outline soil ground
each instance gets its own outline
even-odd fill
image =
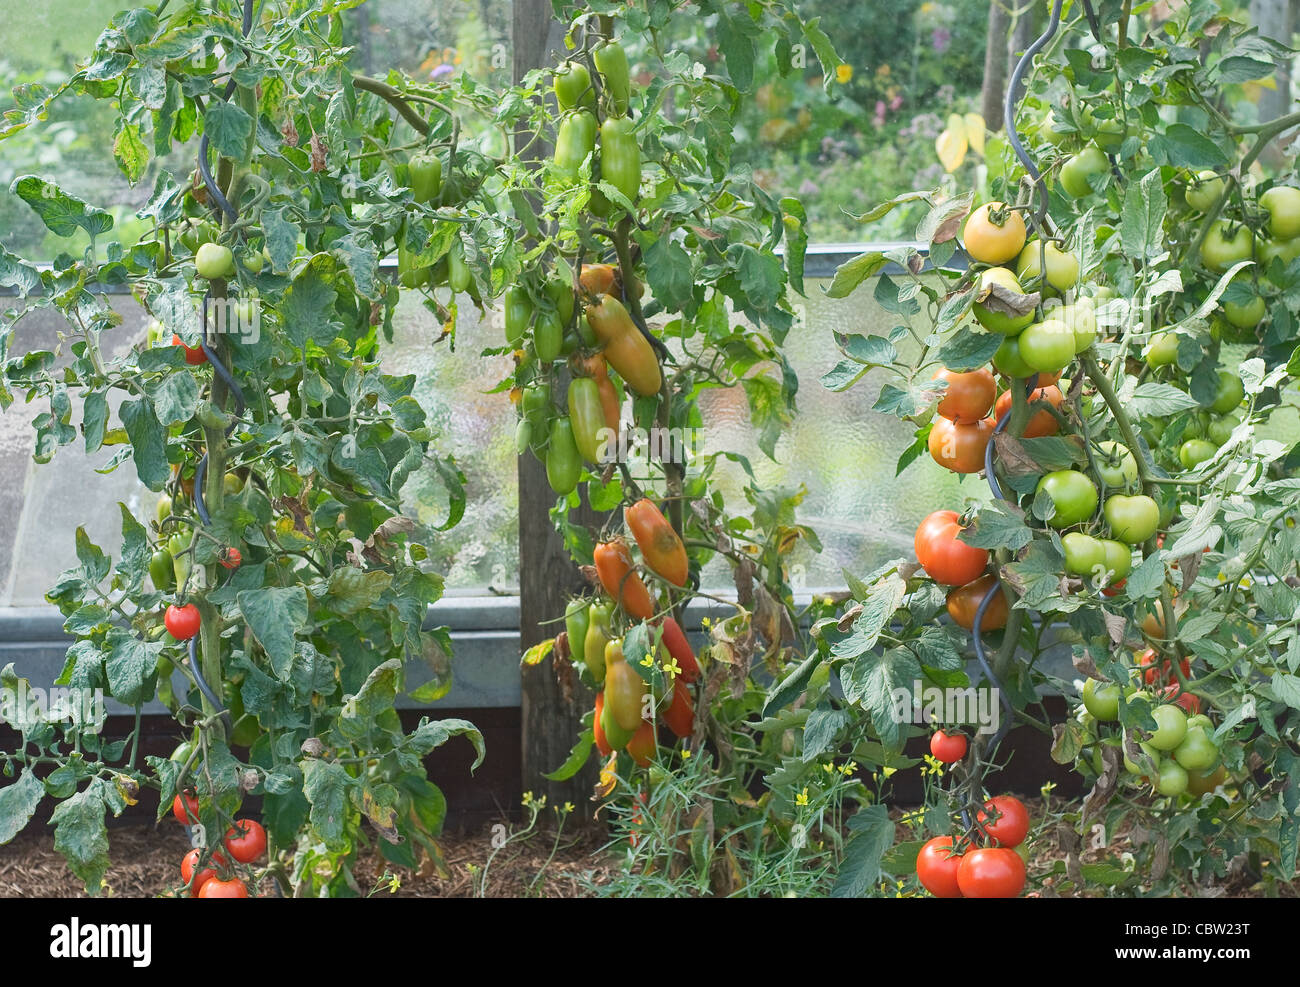
[[[488,866],[484,897],[527,897],[568,898],[592,895],[592,886],[608,882],[619,866],[603,831],[566,831],[557,841],[553,832],[537,832],[494,851],[494,836],[499,844],[502,824],[491,824],[465,832],[446,834],[440,841],[448,872],[415,873],[390,867],[374,850],[364,851],[355,874],[359,886],[377,897],[436,897],[465,898],[477,896],[483,867]],[[111,866],[107,876],[111,894],[120,897],[151,897],[173,894],[179,883],[178,864],[189,848],[184,832],[167,818],[159,825],[144,824],[116,827],[109,832]],[[0,898],[42,897],[65,898],[86,897],[84,888],[54,848],[51,830],[33,827],[0,849]],[[1264,887],[1239,870],[1222,884],[1200,891],[1210,897],[1251,898],[1265,896]],[[1049,833],[1032,844],[1033,870],[1041,873],[1064,856]],[[1085,864],[1112,859],[1132,848],[1131,833],[1118,833],[1105,850],[1084,850],[1081,860]],[[1275,887],[1279,897],[1300,898],[1299,882]],[[1025,800],[1032,818],[1042,818],[1042,800]],[[1050,877],[1038,894],[1043,897],[1056,896]],[[390,886],[393,874],[400,877],[396,890]]]

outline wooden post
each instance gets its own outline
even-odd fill
[[[994,133],[1003,129],[1003,105],[1007,75],[1007,47],[1010,22],[1009,10],[1003,5],[1009,0],[990,0],[981,106],[981,111],[988,129]]]
[[[567,600],[586,586],[577,567],[573,564],[549,515],[557,497],[547,482],[544,465],[528,451],[518,461],[519,544],[520,552],[520,638],[521,652],[563,630],[563,623],[542,623],[562,617]],[[589,798],[598,773],[593,763],[568,782],[553,782],[541,777],[564,763],[575,741],[581,716],[592,707],[593,695],[579,683],[575,672],[567,702],[549,659],[539,666],[521,669],[522,780],[525,791],[546,795],[551,806],[569,800],[579,807],[578,820],[590,817],[582,809]],[[551,0],[515,0],[513,7],[513,75],[516,83],[533,68],[554,63],[563,55],[564,26],[553,17]],[[577,524],[595,523],[598,519],[585,503],[572,517]],[[552,149],[546,141],[537,141],[528,152],[533,161],[550,155]],[[516,134],[517,146],[522,146],[532,134]]]

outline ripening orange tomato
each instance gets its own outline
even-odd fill
[[[1051,412],[1043,407],[1032,414],[1025,427],[1023,438],[1032,438],[1056,435],[1059,431],[1059,422]],[[1055,408],[1060,408],[1063,402],[1063,394],[1057,386],[1051,385],[1044,387],[1040,387],[1028,397],[1028,402],[1045,401]],[[1013,392],[1008,390],[998,397],[993,418],[998,421],[1011,409],[1013,401]]]
[[[654,503],[647,498],[643,498],[624,510],[625,522],[633,535],[649,568],[674,586],[685,587],[689,573],[687,554],[684,544],[672,525]]]
[[[973,631],[976,612],[982,601],[991,592],[996,594],[985,613],[981,626],[982,631],[1002,629],[1007,625],[1008,608],[1005,594],[1001,590],[999,581],[994,574],[986,574],[971,582],[952,588],[946,598],[947,611],[954,622],[968,631]]]
[[[995,423],[992,417],[973,422],[956,423],[941,417],[934,420],[928,440],[928,447],[933,459],[940,465],[954,472],[965,474],[975,473],[984,469],[986,450],[993,435]]]
[[[996,383],[991,371],[985,368],[963,373],[942,368],[934,374],[933,379],[947,381],[947,387],[939,401],[936,410],[939,415],[953,422],[976,422],[987,416],[996,394]]]
[[[615,283],[616,270],[613,265],[605,264],[583,264],[581,270],[579,279],[581,286],[592,295],[612,294]]]
[[[625,612],[639,619],[649,620],[654,614],[653,601],[640,576],[635,572],[630,551],[627,544],[620,537],[597,546],[594,552],[594,563],[603,587]]]
[[[1002,265],[1018,257],[1024,247],[1027,236],[1026,226],[1020,212],[1007,209],[1003,203],[994,201],[980,207],[968,216],[963,232],[963,242],[970,257],[977,262],[995,265]]]

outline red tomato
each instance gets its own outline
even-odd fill
[[[225,568],[229,570],[236,570],[242,563],[242,554],[238,548],[228,547],[221,550],[218,556],[219,563]]]
[[[202,346],[194,347],[187,346],[177,334],[173,334],[173,344],[184,348],[186,363],[192,365],[199,365],[207,362],[207,356]]]
[[[989,550],[965,544],[956,537],[962,529],[956,512],[942,509],[927,516],[918,527],[914,539],[914,546],[919,563],[928,575],[937,582],[951,586],[963,586],[977,579],[983,574],[989,559]]]
[[[1024,887],[1026,875],[1024,860],[1015,849],[1000,847],[974,849],[961,858],[957,874],[958,886],[963,896],[969,898],[1008,898],[1017,897]]]
[[[173,815],[180,824],[188,826],[197,823],[199,819],[199,802],[192,792],[187,791],[174,797],[172,809]]]
[[[703,672],[684,632],[674,617],[668,615],[654,625],[662,628],[661,643],[678,665],[680,677],[688,683],[692,683],[699,679]]]
[[[1157,668],[1157,653],[1154,649],[1148,648],[1139,657],[1140,667],[1144,669],[1143,675],[1144,681],[1147,685],[1155,684],[1158,680],[1163,683],[1173,679],[1171,662],[1167,659],[1160,661]],[[1185,657],[1178,662],[1183,678],[1190,678],[1190,659]]]
[[[662,715],[662,721],[677,737],[684,738],[692,735],[694,724],[694,706],[690,691],[682,677],[678,675],[673,682],[673,695],[669,707]]]
[[[1053,414],[1044,408],[1040,408],[1031,415],[1023,434],[1024,439],[1056,435],[1059,431],[1059,422]],[[1045,401],[1055,408],[1060,408],[1063,402],[1063,394],[1055,384],[1037,388],[1028,398],[1030,404],[1039,401]],[[993,418],[998,421],[1011,410],[1013,400],[1013,392],[1008,390],[998,397]]]
[[[928,447],[933,459],[940,465],[954,472],[964,474],[976,473],[984,469],[986,451],[993,434],[995,423],[991,417],[971,422],[953,422],[941,417],[934,420],[928,440]]]
[[[189,887],[189,896],[196,898],[207,881],[217,877],[217,871],[211,866],[206,867],[195,874],[195,869],[198,865],[203,851],[197,848],[190,851],[182,860],[180,870],[183,882]],[[214,855],[210,863],[225,867],[227,862],[219,855]]]
[[[1163,699],[1167,702],[1171,702],[1183,709],[1185,713],[1192,715],[1199,714],[1203,708],[1200,697],[1192,692],[1180,691],[1180,685],[1175,682],[1165,687],[1162,693]]]
[[[933,380],[947,381],[947,387],[938,403],[936,410],[939,415],[955,422],[976,422],[986,417],[996,395],[996,383],[991,371],[986,368],[964,373],[941,369],[935,373]]]
[[[657,749],[657,744],[654,727],[649,721],[644,719],[625,748],[639,767],[649,767]]]
[[[596,693],[595,701],[593,729],[594,741],[598,750],[603,757],[610,757],[612,749],[607,740],[601,722],[604,703],[604,691]]]
[[[931,754],[939,761],[945,763],[954,763],[959,761],[966,755],[968,744],[966,737],[959,733],[948,734],[941,730],[937,730],[932,736],[930,743]]]
[[[1030,822],[1027,810],[1023,803],[1013,796],[1001,795],[994,797],[985,803],[984,810],[977,813],[977,822],[982,825],[987,836],[999,846],[1012,848],[1021,844],[1027,836]]]
[[[224,843],[233,858],[240,863],[252,863],[261,857],[266,850],[267,838],[264,827],[254,819],[236,820],[225,836]]]
[[[247,888],[243,881],[237,878],[226,881],[214,877],[206,882],[200,891],[198,898],[248,898],[249,896]]]
[[[164,623],[167,630],[177,641],[183,641],[194,637],[199,633],[201,618],[198,608],[193,604],[187,604],[181,607],[169,605],[164,616]]]
[[[924,888],[937,898],[961,898],[962,894],[958,885],[957,872],[963,856],[952,854],[953,838],[950,836],[934,837],[923,845],[917,857],[916,868],[918,879]]]

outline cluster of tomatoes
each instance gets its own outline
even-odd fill
[[[1084,755],[1079,761],[1100,776],[1104,770],[1104,747],[1117,747],[1128,775],[1165,797],[1204,795],[1229,780],[1210,717],[1200,712],[1200,698],[1182,690],[1168,658],[1162,661],[1152,648],[1135,656],[1144,688],[1088,678],[1082,689],[1083,708],[1079,718],[1085,732]],[[1109,726],[1119,722],[1121,702],[1141,701],[1148,705],[1157,729],[1146,733]],[[1182,681],[1191,676],[1190,661],[1184,657],[1178,665]]]
[[[682,628],[670,613],[660,615],[655,598],[636,568],[628,541],[617,536],[598,545],[594,551],[595,574],[608,598],[572,600],[565,611],[565,629],[556,642],[560,652],[574,657],[584,680],[596,690],[593,726],[594,744],[603,757],[614,758],[617,751],[626,750],[638,766],[649,767],[657,748],[656,717],[678,738],[690,737],[694,728],[695,704],[689,685],[699,680],[702,670]],[[684,542],[656,504],[645,497],[624,509],[624,520],[639,549],[646,569],[670,588],[685,588],[690,574]],[[648,641],[664,675],[647,679],[627,659],[623,651],[626,632],[634,623],[643,621],[650,633]]]
[[[199,846],[188,852],[181,861],[180,870],[182,880],[191,898],[249,898],[248,885],[234,871],[234,863],[251,866],[266,853],[267,836],[264,828],[259,822],[249,819],[237,819],[223,838],[224,851],[210,852]],[[172,808],[173,816],[181,825],[191,826],[199,822],[199,802],[190,791],[175,796]]]
[[[923,887],[938,898],[1014,898],[1023,890],[1026,878],[1024,847],[1030,824],[1028,810],[1020,800],[1010,795],[998,795],[986,801],[969,833],[958,837],[942,836],[932,838],[919,850],[916,866],[917,876]]]

